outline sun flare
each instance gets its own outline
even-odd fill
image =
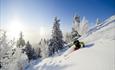
[[[24,27],[21,23],[21,21],[17,18],[12,19],[9,23],[9,25],[7,25],[8,35],[9,38],[18,38],[19,37],[19,33],[22,31],[24,31]]]

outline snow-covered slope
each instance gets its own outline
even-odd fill
[[[84,41],[86,44],[86,48],[83,48],[73,52],[66,56],[63,55],[55,57],[51,57],[47,58],[42,61],[37,63],[37,62],[34,64],[27,67],[26,66],[26,70],[114,70],[115,68],[114,61],[115,63],[114,59],[115,55],[115,43],[114,45],[115,41],[115,32],[114,34],[115,28],[115,16],[113,16],[111,17],[103,22],[103,23],[90,29],[88,33],[82,37],[81,37],[80,41]],[[73,49],[71,48],[67,50],[64,54],[71,51],[69,50],[71,49]]]
[[[111,17],[107,19],[103,22],[100,24],[96,26],[95,26],[88,31],[87,34],[86,34],[79,39],[82,40],[86,42],[89,42],[100,39],[100,38],[104,38],[111,39],[109,38],[115,39],[114,28],[115,30],[115,15],[113,16],[111,16]]]

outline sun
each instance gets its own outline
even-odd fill
[[[23,31],[24,31],[24,25],[20,23],[22,22],[17,18],[15,18],[11,20],[7,26],[7,31],[8,31],[7,35],[8,33],[8,38],[18,38],[19,37],[19,33]]]

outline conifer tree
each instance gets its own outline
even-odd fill
[[[49,55],[51,55],[55,53],[55,52],[59,52],[57,51],[63,49],[64,44],[62,32],[60,28],[60,22],[59,24],[60,20],[58,19],[56,18],[58,17],[55,17],[54,22],[52,33],[52,37],[49,42]]]
[[[25,40],[23,38],[23,33],[21,31],[20,36],[17,42],[17,47],[19,47],[19,48],[24,46],[25,44]]]

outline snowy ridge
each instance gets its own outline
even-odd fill
[[[107,33],[105,32],[105,34],[102,34],[104,32],[104,30],[108,30],[109,31],[110,29],[114,29],[115,28],[115,15],[112,16],[104,21],[105,21],[98,25],[91,28],[91,29],[89,29],[89,31],[78,40],[83,40],[84,41],[84,38],[87,38],[88,36],[90,37],[89,35],[92,35],[93,37],[95,37],[95,38],[92,38],[93,40],[96,39],[96,38],[99,39],[100,37],[103,37],[103,35],[105,36],[108,36],[109,33]],[[114,37],[115,40],[115,36],[113,32],[111,32],[111,35],[114,35],[114,36],[111,36]],[[97,38],[97,36],[95,37],[95,35],[97,35],[98,34],[98,38]],[[87,44],[88,40],[87,41],[85,41]],[[92,41],[91,39],[90,41]],[[107,35],[104,35],[107,34]],[[97,33],[97,34],[96,34]],[[93,34],[93,35],[92,35]]]
[[[106,20],[101,24],[89,30],[89,32],[80,38],[80,42],[81,41],[85,42],[86,46],[86,48],[83,48],[76,51],[70,52],[72,51],[71,49],[73,48],[68,49],[64,54],[66,53],[70,53],[66,56],[61,55],[63,56],[61,56],[51,57],[47,58],[40,62],[36,63],[33,65],[31,65],[27,68],[24,70],[114,70],[115,67],[114,62],[115,57],[114,59],[115,53],[114,55],[115,49],[114,51],[115,47],[115,43],[114,45],[115,39],[115,33],[114,35],[115,27],[115,15]]]
[[[105,27],[106,26],[113,22],[115,22],[115,15],[113,16],[111,16],[111,17],[107,19],[103,22],[96,26],[95,26],[88,31],[89,32],[94,32],[100,29],[101,28]]]

